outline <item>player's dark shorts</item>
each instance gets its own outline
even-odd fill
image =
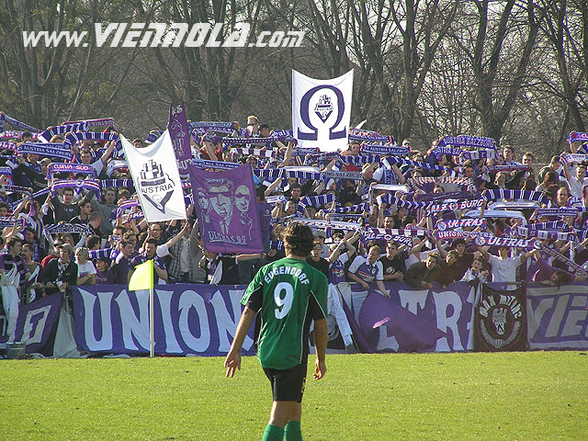
[[[305,361],[300,364],[292,368],[284,370],[272,369],[265,368],[263,369],[271,384],[273,396],[273,401],[292,401],[301,402],[305,387],[307,368],[307,362]]]

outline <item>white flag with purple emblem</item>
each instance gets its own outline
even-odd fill
[[[143,148],[137,149],[122,134],[120,137],[128,164],[144,215],[148,222],[157,222],[176,219],[186,219],[186,212],[183,191],[177,164],[173,159],[175,155],[171,138],[167,129],[155,142]]]
[[[319,80],[308,77],[293,70],[292,113],[293,131],[294,137],[298,139],[300,147],[318,148],[322,151],[330,152],[346,148],[348,140],[351,111],[353,84],[353,70],[337,78],[326,80]]]

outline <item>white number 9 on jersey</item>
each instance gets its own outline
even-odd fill
[[[293,288],[291,284],[287,282],[281,282],[276,285],[274,292],[274,300],[278,308],[274,309],[276,319],[281,319],[287,316],[292,306],[293,296]]]

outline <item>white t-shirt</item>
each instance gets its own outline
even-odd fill
[[[78,270],[77,274],[78,278],[83,277],[85,277],[89,275],[96,274],[96,270],[92,261],[87,261],[87,262],[83,264],[77,263]]]
[[[501,259],[496,256],[491,254],[489,260],[491,266],[492,280],[494,282],[516,282],[516,272],[518,267],[521,263],[521,256],[509,257],[505,259]]]

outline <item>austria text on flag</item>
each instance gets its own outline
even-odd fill
[[[263,249],[257,209],[256,194],[253,182],[252,168],[248,163],[228,171],[218,172],[207,172],[191,165],[190,174],[194,202],[199,222],[202,239],[207,251],[218,253],[260,253]]]
[[[186,219],[185,205],[182,187],[176,162],[169,159],[175,157],[171,139],[167,129],[156,141],[144,148],[136,149],[122,134],[120,137],[135,187],[139,196],[139,201],[145,216],[148,222],[157,222],[176,219]]]
[[[167,128],[170,134],[180,175],[183,177],[187,177],[189,173],[188,170],[188,166],[191,162],[190,134],[188,128],[185,106],[183,102],[176,106],[170,104],[168,123]]]
[[[348,140],[351,111],[353,84],[353,70],[337,78],[326,80],[319,80],[308,77],[293,70],[292,115],[294,137],[298,138],[300,147],[317,147],[322,151],[334,151],[345,148]]]

